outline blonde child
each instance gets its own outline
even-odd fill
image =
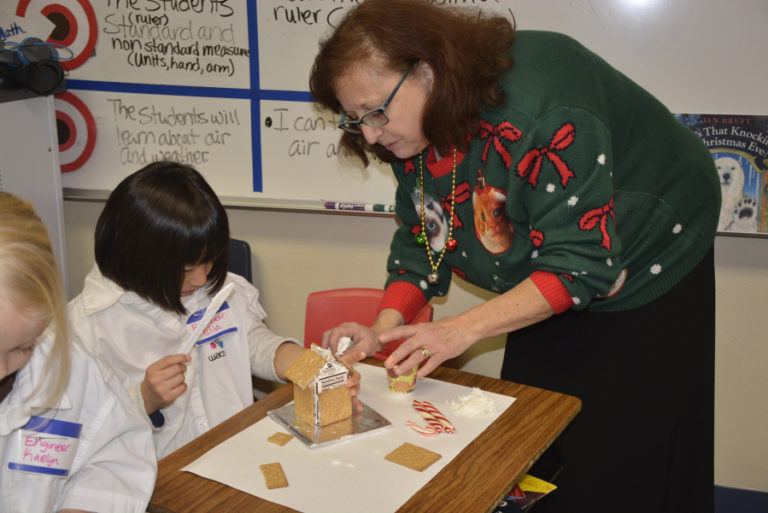
[[[251,376],[283,382],[287,368],[304,350],[298,342],[273,333],[265,324],[266,313],[259,302],[259,291],[244,278],[228,272],[229,229],[225,210],[204,178],[192,167],[172,162],[155,162],[127,177],[113,190],[97,223],[95,238],[95,266],[85,279],[84,290],[70,305],[78,337],[117,372],[139,408],[153,425],[157,455],[160,459],[254,402]],[[235,288],[187,355],[183,344],[192,333],[198,333],[198,324],[215,294],[230,283]],[[352,396],[356,394],[359,373],[348,381]]]
[[[144,512],[153,489],[156,471],[151,434],[118,381],[79,348],[69,344],[64,294],[46,230],[29,203],[7,193],[0,193],[0,354],[0,512],[39,513],[87,511],[112,512]]]

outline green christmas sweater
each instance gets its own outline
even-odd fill
[[[426,299],[446,293],[452,273],[482,288],[503,293],[530,276],[558,313],[568,308],[612,311],[636,308],[663,295],[699,263],[714,241],[720,202],[720,187],[712,156],[697,136],[680,122],[654,97],[586,48],[567,36],[549,32],[519,31],[511,53],[516,65],[501,78],[507,103],[481,112],[479,136],[473,139],[468,153],[457,155],[455,187],[452,183],[453,155],[436,156],[431,147],[422,154],[425,226],[435,264],[445,246],[450,226],[449,212],[454,198],[453,231],[456,247],[445,251],[436,286],[426,279],[432,273],[425,244],[417,242],[415,235],[421,232],[421,199],[419,155],[392,165],[397,181],[396,212],[402,222],[393,238],[388,264],[387,292],[380,308],[394,307],[409,318]]]

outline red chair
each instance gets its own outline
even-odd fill
[[[324,332],[344,322],[352,321],[368,326],[373,324],[377,316],[377,309],[385,290],[370,288],[344,288],[321,291],[310,293],[307,300],[304,339],[305,347],[309,347],[311,343],[320,343]],[[433,321],[433,307],[427,303],[413,318],[411,324]],[[402,343],[402,340],[390,342],[382,351],[375,353],[376,358],[383,360]]]

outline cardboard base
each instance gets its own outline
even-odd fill
[[[291,403],[282,407],[268,412],[268,416],[281,425],[299,440],[310,448],[317,448],[353,439],[391,426],[391,422],[362,402],[363,410],[359,412],[353,409],[352,417],[324,426],[316,426],[294,416],[294,404]]]

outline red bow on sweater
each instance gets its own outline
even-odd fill
[[[522,135],[521,131],[510,123],[506,121],[501,123],[496,127],[485,121],[481,120],[479,123],[480,131],[479,135],[481,139],[487,139],[482,156],[482,163],[485,165],[489,149],[492,142],[494,148],[501,157],[507,170],[511,168],[511,156],[509,152],[503,144],[502,139],[510,142],[514,142],[520,139]]]
[[[404,168],[404,174],[408,176],[408,174],[416,171],[416,168],[414,162],[415,157],[405,161]]]
[[[529,236],[532,242],[533,246],[537,248],[542,246],[544,242],[545,237],[543,232],[539,230],[531,229]]]
[[[470,188],[468,183],[466,181],[456,186],[455,191],[455,204],[460,204],[468,200],[470,196]],[[446,196],[441,196],[441,206],[444,213],[450,212],[451,202],[451,193]],[[453,225],[457,228],[462,228],[463,224],[457,214],[453,211]]]
[[[572,123],[565,123],[554,135],[548,147],[530,150],[521,160],[517,166],[518,175],[523,178],[528,177],[528,181],[534,189],[538,184],[538,179],[541,169],[543,158],[545,155],[556,168],[560,176],[562,185],[565,189],[570,178],[575,176],[564,160],[555,152],[565,149],[573,143],[575,135],[575,129]]]
[[[607,229],[607,222],[609,214],[615,223],[614,204],[614,200],[612,197],[608,204],[588,211],[579,219],[579,228],[584,231],[588,231],[593,229],[599,224],[602,235],[602,240],[600,246],[608,250],[611,250],[611,239]]]

